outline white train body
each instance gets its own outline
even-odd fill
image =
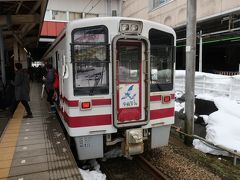
[[[121,145],[124,155],[132,155],[144,152],[144,143],[149,141],[151,149],[167,145],[170,131],[170,127],[174,122],[174,92],[175,42],[175,32],[170,28],[164,25],[144,20],[130,18],[116,17],[106,17],[104,18],[94,18],[74,21],[69,23],[65,29],[48,50],[44,58],[52,61],[54,67],[58,70],[60,79],[60,97],[59,114],[69,136],[74,138],[78,154],[80,160],[104,157],[104,148],[116,145]]]

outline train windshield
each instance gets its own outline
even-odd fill
[[[174,39],[173,35],[165,32],[160,31],[155,29],[151,29],[149,32],[150,47],[151,67],[151,74],[150,78],[151,82],[151,92],[164,91],[168,91],[173,89],[173,78],[174,50]]]
[[[137,46],[129,46],[125,45],[119,47],[119,60],[120,58],[119,65],[119,81],[124,82],[138,82],[140,77],[140,74],[139,67],[141,63],[140,60],[141,60],[139,56],[140,56],[140,48]]]
[[[72,32],[72,40],[71,49],[73,66],[74,88],[74,95],[84,95],[105,94],[109,93],[108,67],[109,67],[109,47],[107,43],[108,33],[106,26],[96,26],[92,27],[76,29]]]

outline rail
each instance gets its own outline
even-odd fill
[[[100,165],[101,169],[106,175],[107,179],[111,180],[124,179],[132,179],[136,177],[138,180],[138,176],[143,178],[141,179],[154,179],[165,180],[169,180],[170,178],[153,165],[141,155],[135,155],[137,156],[133,156],[132,160],[128,160],[123,157],[121,158],[116,158],[106,162],[98,161]]]
[[[115,175],[114,177],[114,173],[113,175],[112,172],[105,166],[103,165],[105,164],[100,163],[101,170],[104,172],[108,180],[116,180]]]
[[[137,156],[133,159],[137,160],[138,164],[148,171],[152,173],[157,179],[167,180],[171,179],[166,176],[166,175],[153,165],[141,155],[139,155]]]

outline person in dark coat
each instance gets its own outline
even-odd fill
[[[53,95],[54,98],[52,99],[55,99],[56,104],[59,105],[59,76],[57,71],[56,69],[54,76],[55,76],[54,85],[53,83],[54,91],[54,97]]]
[[[15,73],[15,80],[11,83],[14,85],[15,89],[15,101],[10,109],[11,114],[13,115],[20,101],[22,103],[25,108],[25,109],[27,113],[23,118],[31,118],[33,117],[32,114],[30,107],[28,103],[28,101],[30,101],[29,93],[30,91],[29,80],[29,76],[22,68],[22,64],[20,63],[15,63],[16,72]]]
[[[54,86],[53,86],[55,78],[55,71],[52,66],[52,64],[48,64],[47,67],[47,72],[46,76],[44,80],[47,91],[47,101],[51,104],[49,105],[53,105],[53,100],[54,90]]]

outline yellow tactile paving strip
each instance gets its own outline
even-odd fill
[[[22,119],[24,111],[24,107],[20,103],[19,105],[14,114],[12,119],[9,122],[0,140],[0,180],[7,179],[10,169],[12,161],[16,146],[17,140],[19,135],[19,131],[21,126]]]

